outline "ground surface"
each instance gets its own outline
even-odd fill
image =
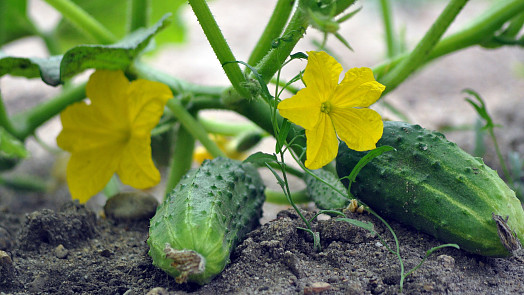
[[[118,223],[112,220],[96,218],[93,212],[73,203],[66,203],[62,209],[54,211],[44,209],[25,216],[3,212],[0,221],[9,233],[0,240],[9,246],[7,251],[15,268],[9,268],[8,263],[2,260],[3,273],[0,282],[0,291],[10,294],[145,294],[156,288],[153,294],[234,294],[366,294],[397,294],[399,289],[400,267],[396,256],[388,252],[377,237],[362,229],[342,222],[324,220],[313,224],[321,236],[322,252],[314,252],[310,237],[296,227],[302,225],[295,212],[281,211],[276,218],[250,233],[232,255],[230,265],[208,285],[176,284],[174,279],[152,266],[147,244],[148,222]],[[404,294],[524,294],[524,252],[508,259],[486,258],[468,254],[457,249],[442,249],[425,261],[424,265],[404,281]],[[426,250],[440,244],[431,237],[392,223],[394,229],[400,238],[401,251],[407,270],[419,263]],[[365,214],[350,217],[374,223],[377,231],[385,236],[391,246],[392,240],[378,221]]]
[[[0,253],[0,294],[144,294],[155,288],[154,294],[163,294],[167,290],[173,294],[314,294],[324,290],[324,294],[396,294],[399,288],[400,270],[398,260],[381,245],[379,239],[363,230],[343,223],[323,220],[315,225],[322,238],[322,252],[316,253],[308,236],[295,228],[302,225],[295,215],[286,211],[276,216],[281,207],[266,206],[264,224],[248,236],[232,255],[232,262],[221,275],[206,286],[180,285],[161,271],[153,267],[147,253],[148,221],[120,222],[100,217],[100,201],[93,200],[86,209],[70,202],[67,189],[58,181],[52,193],[28,193],[2,189],[0,193],[0,247],[6,254]],[[516,73],[524,58],[523,51],[515,48],[496,50],[473,48],[446,57],[428,66],[388,96],[386,100],[407,114],[411,121],[433,129],[449,126],[473,125],[477,117],[460,92],[465,88],[473,88],[483,96],[495,121],[504,127],[497,129],[504,155],[513,150],[524,155],[523,125],[524,79]],[[406,279],[403,290],[408,294],[524,294],[524,259],[522,253],[507,259],[485,258],[448,248],[434,253],[420,269]],[[152,63],[167,72],[195,83],[226,85],[227,82],[190,11],[185,14],[190,27],[189,43],[185,46],[167,49]],[[245,60],[272,9],[265,0],[249,1],[249,8],[243,0],[213,1],[212,8],[238,58]],[[340,47],[333,47],[345,69],[355,66],[371,66],[381,61],[384,54],[381,29],[372,2],[365,1],[363,11],[342,28],[356,52],[350,53]],[[43,86],[40,81],[3,77],[0,86],[9,111],[15,113],[55,95],[58,90]],[[415,43],[444,5],[438,1],[424,6],[417,1],[406,1],[407,5],[396,8],[399,18],[406,24],[408,45]],[[400,239],[401,251],[407,270],[417,264],[428,249],[441,243],[428,236],[392,222],[392,225]],[[27,144],[33,156],[18,167],[14,174],[29,174],[49,179],[55,158],[30,139]],[[58,120],[53,120],[36,132],[43,141],[53,147],[60,128]],[[473,131],[454,131],[446,135],[470,152],[473,148]],[[25,39],[23,44],[15,44],[6,50],[32,57],[40,43]],[[468,6],[452,30],[457,29],[488,4],[481,1]],[[372,222],[392,246],[391,236],[385,233],[380,223],[367,215],[355,215],[354,218]],[[320,37],[312,29],[297,50],[312,50],[311,39]],[[487,141],[486,162],[497,169],[491,143]],[[377,109],[387,118],[397,119],[378,103]],[[239,21],[253,24],[249,26],[238,26]],[[301,70],[306,64],[296,64]]]

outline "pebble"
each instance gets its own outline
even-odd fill
[[[147,220],[154,216],[159,202],[152,196],[148,194],[140,192],[123,192],[111,197],[106,203],[104,207],[104,212],[106,217],[118,220],[136,221],[141,220]]]
[[[437,257],[437,260],[443,267],[448,268],[453,268],[455,263],[455,259],[452,257],[448,255],[442,254]]]
[[[305,295],[310,294],[318,294],[320,293],[331,289],[331,284],[324,282],[314,282],[316,283],[312,283],[311,286],[305,287],[304,289],[304,293]]]
[[[2,250],[7,251],[12,249],[13,247],[13,240],[11,234],[4,227],[0,226],[0,250]]]
[[[61,244],[54,249],[54,253],[57,258],[61,259],[65,259],[69,253],[68,249],[67,249]]]
[[[160,287],[156,287],[152,289],[145,295],[167,295],[170,293],[164,288]]]
[[[11,258],[5,251],[1,250],[0,251],[0,286],[9,286],[12,284],[13,280],[16,276],[16,271],[13,262]]]

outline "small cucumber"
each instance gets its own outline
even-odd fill
[[[263,182],[254,166],[229,159],[217,158],[210,161],[206,160],[199,168],[188,172],[158,208],[156,213],[150,222],[149,237],[147,241],[150,247],[149,254],[153,260],[153,264],[174,277],[179,284],[188,281],[205,284],[222,271],[229,261],[230,254],[239,241],[243,239],[247,233],[259,224],[259,220],[262,214],[262,206],[265,200]]]
[[[366,165],[360,172],[351,188],[353,194],[383,216],[396,220],[432,235],[444,242],[458,244],[462,249],[479,255],[501,257],[510,255],[509,249],[518,248],[519,240],[524,243],[524,211],[520,202],[512,191],[494,170],[485,165],[481,159],[473,157],[448,140],[440,133],[423,129],[422,127],[401,122],[384,122],[384,134],[376,146],[389,145],[397,149],[379,156]],[[337,158],[337,172],[340,177],[346,176],[365,153],[352,151],[346,145],[341,144]],[[509,240],[510,244],[501,242],[499,235],[505,240]]]
[[[309,174],[305,173],[303,178],[307,188],[307,193],[311,200],[313,200],[316,206],[320,209],[327,210],[331,210],[345,208],[350,204],[350,200],[334,190],[330,187]],[[337,176],[334,173],[321,169],[311,171],[316,175],[330,184],[341,192],[345,193],[347,190],[342,184]]]

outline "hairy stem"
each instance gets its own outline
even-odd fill
[[[188,0],[211,46],[215,53],[227,76],[236,91],[243,96],[247,98],[251,96],[242,84],[245,83],[245,78],[238,64],[235,63],[236,59],[233,54],[211,12],[205,0]]]
[[[247,63],[250,65],[256,65],[267,53],[271,48],[273,40],[279,37],[283,30],[291,14],[295,1],[296,0],[278,0],[272,15],[265,29],[257,43],[249,58]]]
[[[469,0],[451,0],[437,19],[411,53],[390,72],[379,81],[386,86],[386,91],[391,91],[399,85],[420,66],[425,63],[429,55],[441,37],[467,2]]]

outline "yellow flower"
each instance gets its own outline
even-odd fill
[[[383,131],[383,124],[380,115],[368,107],[378,100],[385,87],[374,79],[371,69],[367,68],[354,68],[347,71],[342,81],[338,83],[343,68],[335,59],[324,52],[316,52],[310,51],[308,55],[308,62],[303,77],[306,88],[302,89],[294,96],[279,103],[278,110],[282,116],[305,129],[307,141],[307,149],[305,166],[310,169],[317,169],[326,165],[336,157],[338,149],[338,143],[337,136],[347,144],[349,148],[359,151],[371,150],[376,147],[376,142],[381,138]]]
[[[57,139],[58,146],[72,154],[67,167],[67,180],[72,197],[84,202],[103,189],[115,172],[119,175],[122,182],[139,189],[151,187],[157,184],[160,180],[160,174],[153,162],[151,154],[150,136],[151,130],[155,127],[164,111],[165,104],[173,96],[169,88],[164,84],[140,79],[130,83],[121,71],[98,70],[90,76],[86,89],[86,93],[91,103],[82,102],[76,103],[66,108],[61,114],[61,120],[63,128]]]
[[[243,160],[247,157],[245,154],[236,150],[236,147],[231,145],[231,140],[225,136],[216,134],[211,134],[211,138],[218,146],[224,153],[229,159]],[[193,160],[199,164],[202,164],[204,160],[208,159],[210,160],[214,158],[207,150],[204,146],[200,146],[195,149],[193,156]]]

